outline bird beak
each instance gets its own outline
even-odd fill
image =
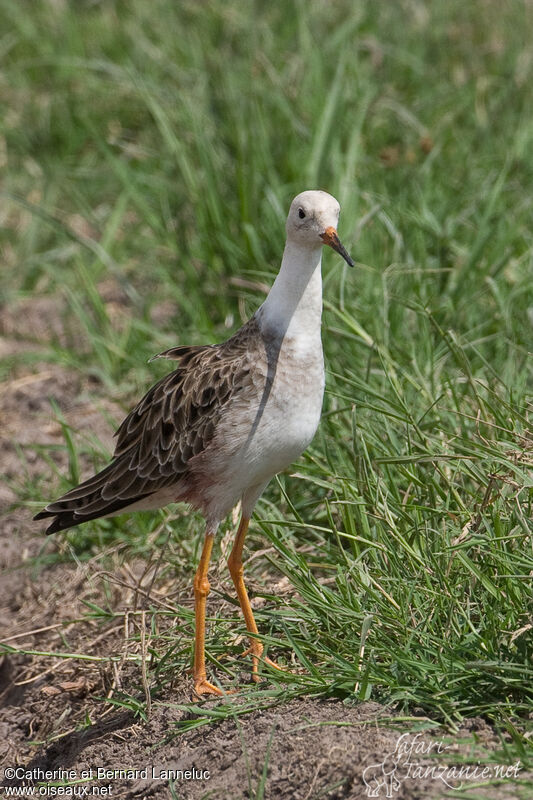
[[[351,268],[354,266],[354,262],[342,244],[334,227],[330,226],[320,236],[323,242],[341,255]]]

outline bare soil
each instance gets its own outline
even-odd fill
[[[98,397],[99,387],[66,369],[43,361],[29,367],[15,367],[9,379],[0,384],[0,457],[5,478],[0,491],[0,618],[5,644],[26,652],[0,655],[0,764],[5,768],[21,766],[25,769],[11,780],[6,772],[6,785],[29,783],[39,770],[72,770],[90,789],[109,786],[112,798],[176,798],[187,800],[206,798],[309,800],[376,796],[402,798],[436,798],[456,790],[461,780],[429,771],[436,763],[428,751],[443,750],[438,765],[453,764],[458,754],[469,754],[475,765],[477,749],[485,754],[500,747],[499,740],[485,720],[471,719],[458,734],[429,733],[427,719],[420,713],[417,739],[414,723],[375,703],[347,703],[304,698],[238,716],[245,699],[236,696],[205,701],[202,708],[215,709],[220,702],[234,702],[235,716],[185,731],[184,726],[200,714],[191,708],[190,675],[176,675],[174,685],[154,698],[148,722],[109,702],[122,692],[135,696],[143,682],[139,665],[126,657],[136,645],[124,625],[140,626],[139,618],[97,622],[86,614],[89,603],[104,604],[102,585],[90,565],[49,559],[49,554],[62,548],[61,538],[46,540],[39,525],[31,522],[32,511],[15,503],[26,482],[54,483],[53,465],[65,471],[68,463],[63,449],[52,449],[63,440],[49,402],[52,397],[72,426],[108,442],[112,432],[106,417],[121,416],[118,407]],[[61,339],[66,331],[49,321],[55,309],[41,302],[24,307],[25,338],[11,320],[4,318],[0,354],[14,357],[52,336]],[[124,576],[119,565],[105,599],[106,606],[122,611],[136,601],[128,587],[144,565],[132,563]],[[512,784],[476,787],[478,798],[517,797]],[[92,658],[123,652],[124,658],[112,666],[106,661],[58,658],[57,652],[85,653]],[[136,774],[98,776],[97,770],[139,770]],[[176,770],[176,781],[169,781],[164,770]],[[188,585],[188,576],[175,576],[178,584]],[[397,746],[401,735],[412,751]]]

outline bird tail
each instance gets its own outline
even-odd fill
[[[91,520],[115,514],[150,495],[153,491],[140,491],[134,476],[128,473],[127,462],[114,461],[105,468],[58,499],[49,504],[40,512],[34,516],[34,520],[54,518],[46,531],[47,535],[70,528]]]

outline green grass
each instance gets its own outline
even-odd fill
[[[102,381],[102,391],[132,402],[165,368],[146,359],[171,344],[222,341],[259,305],[279,263],[284,239],[284,216],[293,193],[323,186],[343,204],[339,233],[359,264],[350,272],[335,254],[325,253],[324,341],[329,379],[320,433],[294,469],[273,482],[259,504],[249,547],[274,546],[269,559],[300,593],[288,603],[273,595],[257,616],[266,641],[282,659],[292,652],[305,673],[269,674],[268,702],[300,693],[377,700],[409,709],[417,707],[453,727],[462,717],[483,714],[512,735],[512,752],[525,761],[532,680],[530,637],[532,553],[531,522],[533,443],[528,420],[531,379],[533,120],[531,39],[533,11],[529,2],[303,2],[287,3],[182,2],[31,3],[0,2],[5,31],[0,43],[2,63],[0,138],[4,262],[0,283],[6,302],[37,294],[65,298],[84,345],[50,343],[46,358]],[[119,540],[121,558],[149,554],[158,517],[141,515],[94,523],[65,536],[78,557]],[[178,521],[166,568],[192,569],[198,550],[199,518],[188,516]],[[190,643],[173,644],[168,634],[153,637],[155,680],[163,683],[190,662]],[[98,287],[111,276],[129,297],[129,314],[113,321]],[[226,652],[229,633],[243,626],[234,616],[211,628],[208,650],[212,658]],[[164,300],[174,302],[174,318],[155,330],[149,315]],[[44,490],[28,485],[18,487],[23,500]],[[75,476],[75,447],[66,443]],[[14,364],[8,359],[0,367],[4,376]],[[57,476],[57,493],[70,484]]]

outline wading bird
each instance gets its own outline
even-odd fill
[[[322,245],[330,245],[353,267],[353,262],[337,236],[340,207],[335,198],[323,191],[304,191],[292,201],[286,224],[286,244],[279,273],[266,299],[249,321],[228,340],[218,345],[173,347],[157,356],[177,361],[177,368],[154,385],[119,426],[115,452],[109,466],[45,507],[34,519],[53,518],[47,532],[51,534],[93,519],[130,511],[157,509],[169,503],[185,501],[203,513],[206,521],[205,541],[194,581],[195,613],[194,688],[196,695],[223,693],[207,679],[205,664],[205,609],[209,590],[208,569],[214,538],[220,523],[240,500],[242,516],[228,563],[250,638],[253,679],[258,680],[258,663],[264,653],[243,579],[242,555],[245,536],[255,504],[271,478],[295,460],[311,442],[320,419],[324,387],[324,370],[321,337],[322,290],[321,267]]]

